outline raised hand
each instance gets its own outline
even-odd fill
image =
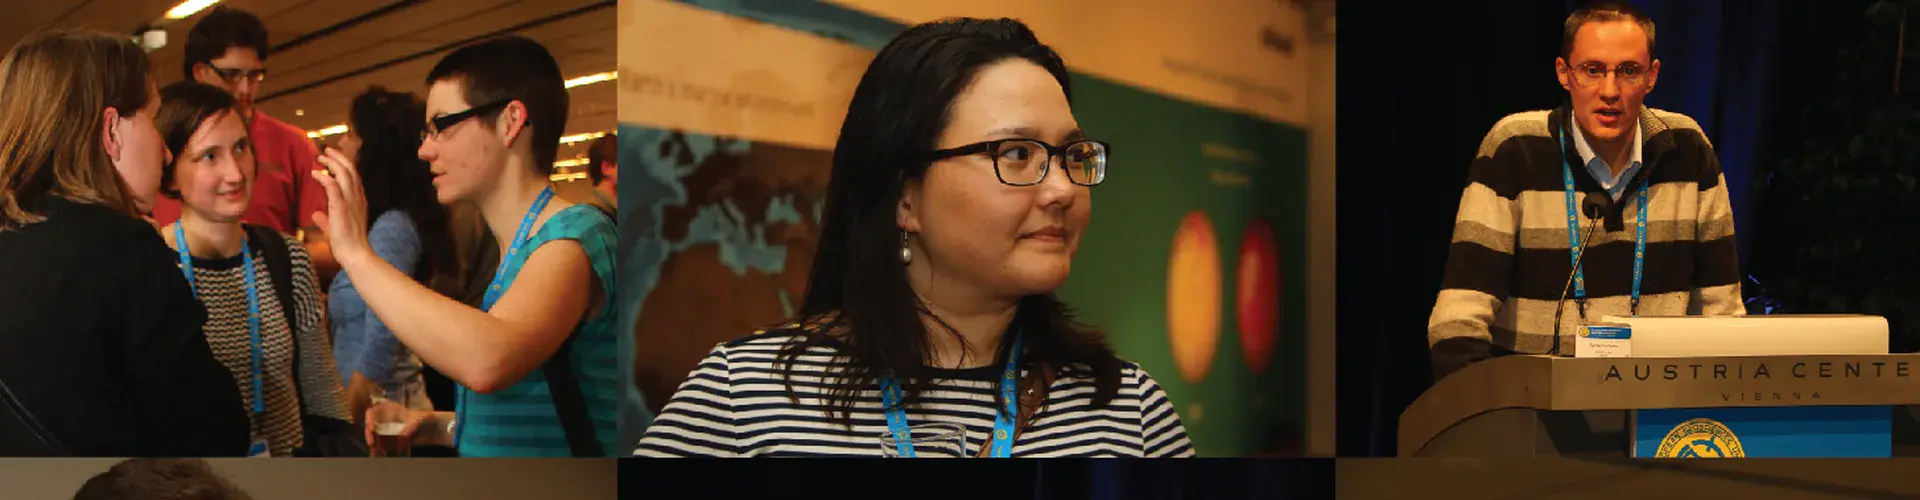
[[[351,266],[350,260],[377,259],[368,243],[367,206],[362,183],[353,160],[337,149],[326,147],[317,161],[326,169],[312,172],[313,178],[321,184],[327,194],[328,210],[313,214],[313,221],[316,226],[323,229],[334,257],[344,267]]]

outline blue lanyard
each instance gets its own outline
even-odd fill
[[[1015,332],[1008,360],[1001,377],[1000,386],[1001,399],[1005,402],[1004,412],[997,412],[991,443],[991,458],[1009,458],[1015,431],[1015,420],[1018,410],[1016,392],[1018,373],[1018,362],[1022,348],[1021,334]],[[890,434],[894,436],[896,449],[900,456],[910,458],[915,456],[904,408],[901,404],[904,397],[897,381],[888,375],[880,379]]]
[[[481,310],[488,311],[503,294],[509,263],[518,253],[528,239],[533,226],[553,196],[552,187],[544,188],[530,207],[510,244],[508,251],[501,256],[495,275],[484,297]],[[459,392],[461,397],[456,409],[456,415],[454,427],[454,438],[457,448],[466,420],[467,396],[471,391],[464,388]]]
[[[263,353],[261,335],[259,300],[254,266],[249,244],[243,236],[242,250],[245,285],[248,301],[249,337],[251,352],[251,363],[253,398],[253,412],[258,413],[265,413],[263,390]],[[181,224],[175,223],[175,234],[181,269],[193,293],[198,297],[194,268],[191,262],[188,242]],[[290,325],[294,318],[287,318]]]
[[[1584,285],[1584,268],[1579,265],[1581,257],[1578,226],[1579,213],[1576,209],[1574,181],[1570,164],[1563,154],[1563,173],[1568,231],[1570,246],[1570,261],[1575,267],[1575,298],[1581,317],[1585,317],[1587,295]],[[1642,281],[1648,224],[1649,182],[1643,182],[1637,196],[1637,229],[1630,308],[1630,316],[1636,316],[1641,297]],[[1560,139],[1563,152],[1566,145],[1564,132]]]

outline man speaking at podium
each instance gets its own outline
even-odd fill
[[[1565,22],[1561,50],[1554,67],[1570,102],[1552,110],[1524,112],[1505,117],[1486,135],[1473,162],[1459,208],[1441,290],[1429,320],[1428,335],[1436,381],[1471,363],[1511,353],[1571,353],[1557,345],[1556,337],[1571,338],[1578,326],[1606,316],[1743,315],[1734,225],[1723,176],[1713,150],[1696,121],[1680,114],[1643,107],[1643,101],[1658,79],[1660,63],[1652,58],[1656,26],[1643,12],[1622,3],[1597,2],[1573,12]],[[1584,246],[1577,273],[1573,262]]]

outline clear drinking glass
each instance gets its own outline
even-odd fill
[[[366,424],[373,427],[375,439],[371,452],[374,457],[411,457],[411,435],[403,433],[409,412],[409,394],[404,388],[390,390],[375,386],[372,391],[371,417]]]
[[[948,423],[928,423],[908,426],[906,437],[912,445],[914,452],[913,458],[965,458],[966,430],[964,426]],[[898,440],[893,433],[887,432],[880,435],[880,444],[885,458],[908,458],[898,453]]]

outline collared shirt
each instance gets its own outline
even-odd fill
[[[1586,140],[1580,126],[1571,127],[1576,152],[1580,155],[1593,178],[1607,190],[1616,203],[1622,198],[1628,183],[1642,166],[1642,127],[1637,123],[1633,129],[1630,148],[1629,166],[1617,176],[1613,175],[1610,167],[1605,160],[1598,157]]]

